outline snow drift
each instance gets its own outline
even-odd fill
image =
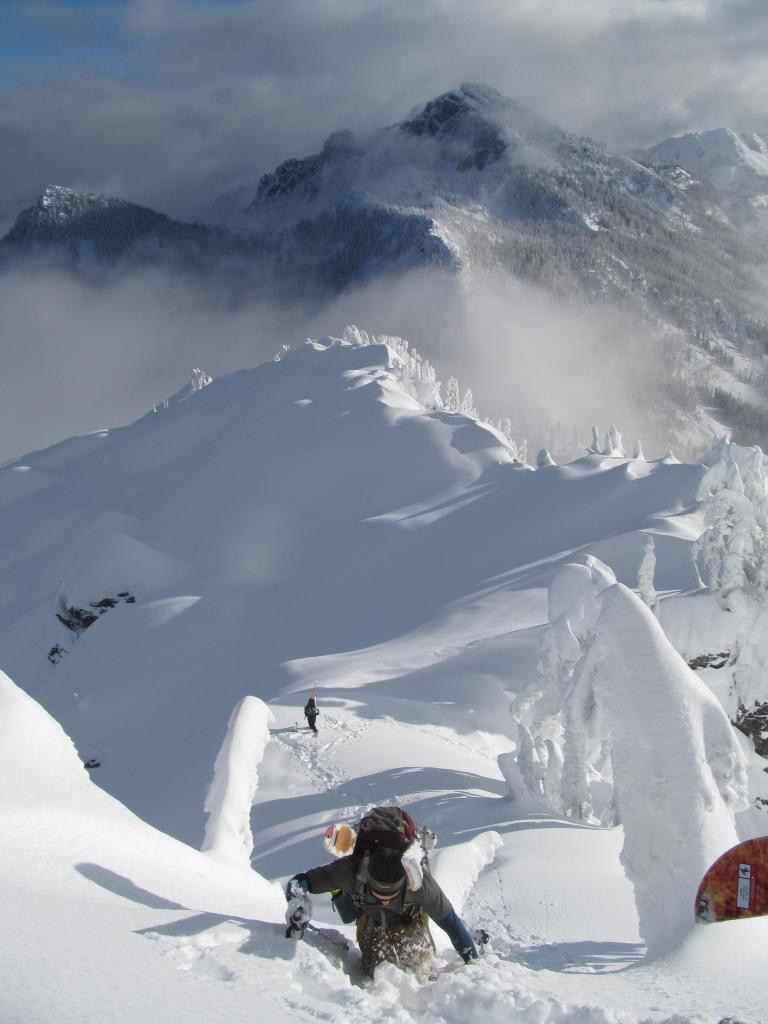
[[[751,1023],[764,998],[758,971],[749,982],[727,946],[755,960],[765,921],[734,934],[722,925],[684,937],[673,953],[644,965],[637,918],[656,955],[685,932],[688,895],[703,862],[738,828],[758,827],[738,811],[744,790],[738,742],[714,699],[669,646],[655,617],[629,592],[643,563],[644,594],[657,593],[659,614],[700,585],[690,554],[703,525],[696,495],[707,467],[597,453],[564,466],[520,464],[503,433],[463,410],[440,407],[436,374],[400,342],[351,332],[347,339],[310,343],[265,365],[193,388],[128,427],[70,440],[0,468],[0,657],[16,685],[3,681],[0,764],[4,779],[0,889],[17,923],[1,925],[8,959],[0,996],[4,1020],[49,1019],[68,1024],[99,1014],[127,1024],[161,1011],[164,1020],[242,1019],[258,999],[273,1020],[459,1020],[480,1008],[487,1018],[622,1024],[650,1021],[710,1022],[735,1012]],[[289,876],[324,860],[322,836],[330,821],[355,820],[372,803],[397,802],[440,835],[435,867],[470,927],[491,930],[494,951],[470,972],[460,968],[427,990],[387,969],[370,989],[359,987],[355,955],[341,947],[354,937],[323,896],[316,899],[316,927],[301,944],[285,942],[281,886]],[[63,595],[93,619],[73,640],[59,617]],[[299,726],[305,695],[315,689],[321,713],[317,737]],[[511,800],[497,763],[506,767],[523,775],[527,794]],[[130,576],[135,601],[103,602],[124,592]],[[55,642],[66,648],[57,661],[47,656]],[[653,537],[655,567],[644,553]]]

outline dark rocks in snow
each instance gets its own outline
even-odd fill
[[[258,207],[266,201],[277,197],[299,194],[305,199],[315,199],[319,193],[322,180],[330,174],[344,173],[349,164],[356,164],[362,156],[362,151],[356,143],[352,132],[343,130],[331,134],[324,144],[321,152],[302,159],[291,158],[279,165],[274,172],[264,174],[260,180],[252,208]]]
[[[731,651],[728,650],[714,654],[706,654],[695,657],[688,662],[689,668],[696,670],[704,668],[708,668],[721,669],[727,665],[731,655]]]
[[[743,704],[739,705],[737,718],[733,724],[742,732],[751,738],[756,752],[762,757],[768,759],[768,702],[755,702],[754,707],[748,710]]]
[[[57,643],[52,646],[47,655],[48,660],[53,664],[58,664],[67,652],[67,649],[62,646],[64,645]]]
[[[56,617],[64,626],[76,635],[78,635],[83,632],[93,624],[97,619],[98,615],[84,609],[80,609],[73,606],[67,606],[63,613],[57,612]]]
[[[417,136],[426,135],[439,139],[465,143],[456,154],[457,170],[482,169],[501,158],[508,147],[502,127],[497,120],[485,112],[485,108],[498,106],[504,102],[502,96],[493,90],[465,84],[457,90],[448,92],[430,101],[417,116],[402,123],[400,127],[404,131]]]
[[[135,597],[130,591],[121,591],[115,597],[107,596],[96,601],[89,602],[89,608],[79,608],[73,605],[67,605],[65,600],[61,599],[61,610],[56,613],[56,617],[60,623],[77,637],[97,621],[99,617],[115,607],[120,603],[133,604],[137,601]],[[67,650],[58,642],[52,646],[47,655],[49,661],[54,665],[59,663]]]

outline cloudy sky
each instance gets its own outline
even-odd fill
[[[485,81],[564,127],[621,146],[654,142],[668,134],[722,125],[768,131],[768,4],[763,0],[434,0],[91,0],[2,0],[0,14],[0,228],[50,182],[115,194],[185,217],[203,212],[218,192],[239,181],[253,179],[286,157],[315,151],[332,129],[381,125],[399,119],[415,105],[465,80]]]

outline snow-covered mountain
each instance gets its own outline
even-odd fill
[[[765,194],[768,190],[768,137],[755,133],[737,133],[727,128],[689,133],[663,140],[643,153],[643,161],[657,168],[675,166],[724,190],[737,190],[752,194]]]
[[[235,211],[222,196],[211,203],[229,227],[183,223],[137,205],[54,186],[49,188],[0,243],[0,268],[52,262],[90,277],[115,276],[151,266],[193,277],[215,299],[321,302],[350,288],[427,267],[461,286],[485,274],[508,289],[526,281],[544,289],[556,303],[623,311],[655,337],[665,369],[649,387],[649,415],[655,422],[679,420],[675,443],[692,449],[702,433],[702,408],[711,407],[714,431],[734,430],[740,440],[768,439],[764,358],[768,337],[768,314],[760,275],[768,257],[761,218],[765,195],[756,184],[745,197],[745,182],[763,182],[766,143],[760,137],[723,131],[669,140],[635,158],[557,128],[487,86],[466,83],[426,103],[399,122],[356,137],[346,130],[332,134],[318,154],[285,161],[247,196],[242,185],[234,194]]]
[[[694,926],[693,899],[704,868],[734,841],[766,832],[764,764],[746,735],[730,726],[742,702],[766,701],[762,548],[749,549],[766,512],[763,454],[722,444],[702,466],[625,457],[615,432],[609,449],[560,467],[542,453],[536,469],[518,461],[505,436],[489,425],[444,407],[435,371],[400,339],[369,337],[352,329],[344,341],[310,342],[263,365],[212,381],[201,371],[166,403],[127,427],[69,439],[0,467],[0,612],[2,768],[0,874],[7,950],[0,988],[2,1020],[74,1022],[96,1013],[113,1021],[241,1019],[258,998],[272,1021],[415,1019],[456,1024],[471,1014],[551,1022],[713,1024],[727,1016],[758,1024],[768,919]],[[389,967],[365,988],[355,955],[340,948],[352,935],[322,898],[316,901],[317,931],[297,945],[283,939],[279,881],[324,859],[323,829],[381,801],[405,804],[440,836],[434,872],[469,924],[492,932],[492,949],[481,963],[424,986]],[[321,712],[318,737],[297,727],[306,695],[315,687]],[[722,516],[729,494],[738,512],[741,576]],[[702,588],[691,547],[707,528],[698,561],[713,589]]]
[[[69,270],[96,279],[153,268],[160,268],[185,275],[204,276],[213,290],[235,292],[241,287],[250,288],[255,277],[268,274],[262,240],[252,237],[245,238],[221,228],[195,223],[184,223],[145,207],[109,196],[80,192],[57,185],[46,189],[35,205],[21,212],[11,230],[0,243],[0,267],[8,268],[47,265]]]
[[[542,284],[562,294],[579,293],[591,301],[620,300],[693,330],[706,329],[728,341],[763,339],[758,321],[765,312],[753,294],[752,266],[767,257],[760,240],[739,230],[689,175],[669,173],[668,163],[688,164],[669,142],[644,155],[645,164],[557,128],[489,87],[467,83],[432,100],[399,123],[357,138],[347,131],[334,132],[317,155],[289,160],[263,177],[237,231],[181,223],[132,204],[52,186],[17,222],[2,244],[4,261],[49,251],[93,270],[93,256],[103,264],[148,262],[186,270],[218,271],[221,287],[229,270],[233,288],[246,282],[251,290],[280,288],[297,294],[318,289],[326,293],[396,270],[436,264],[454,273],[483,267]],[[722,137],[740,146],[742,168],[760,169],[766,159],[759,137],[722,132]],[[708,140],[706,166],[717,165],[717,144]]]

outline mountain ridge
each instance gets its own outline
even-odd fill
[[[533,284],[561,302],[620,310],[639,320],[677,371],[674,385],[659,388],[660,407],[683,403],[689,420],[703,404],[721,408],[720,421],[751,428],[751,440],[768,440],[768,393],[763,356],[768,350],[768,304],[764,301],[760,275],[768,263],[768,247],[759,229],[762,197],[723,189],[658,155],[658,168],[647,154],[624,155],[592,140],[567,133],[487,86],[465,83],[415,109],[401,121],[356,137],[347,131],[333,132],[318,153],[285,161],[259,181],[236,228],[178,221],[122,201],[52,187],[35,207],[23,212],[0,244],[0,266],[46,262],[98,279],[151,266],[202,281],[208,292],[238,303],[260,298],[321,303],[354,288],[420,268],[456,276],[479,273],[510,284]]]

